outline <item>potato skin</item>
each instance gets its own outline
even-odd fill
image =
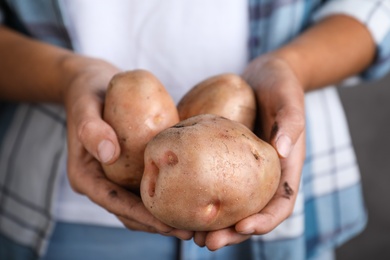
[[[258,212],[267,204],[276,191],[280,177],[280,165],[278,156],[273,147],[260,139],[242,124],[222,117],[208,114],[202,114],[180,122],[174,126],[163,131],[154,137],[148,144],[145,151],[145,169],[141,184],[141,197],[146,207],[152,214],[163,222],[176,228],[194,231],[208,231],[222,229],[233,225],[242,219]]]
[[[102,164],[104,171],[108,179],[124,187],[138,192],[144,168],[144,151],[147,143],[159,132],[179,122],[178,113],[174,102],[160,81],[151,73],[145,70],[134,70],[121,73],[114,76],[110,83],[105,97],[104,120],[113,127],[118,137],[120,145],[121,151],[119,159],[110,165]]]
[[[242,123],[250,129],[253,130],[256,112],[256,101],[253,89],[238,75],[230,73],[217,75],[207,79],[194,86],[180,101],[177,106],[179,114],[180,120],[186,119],[196,115],[205,114],[214,114]]]

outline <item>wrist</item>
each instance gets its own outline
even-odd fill
[[[60,88],[60,101],[66,106],[68,102],[78,98],[87,91],[91,93],[95,93],[101,96],[105,91],[111,78],[116,74],[120,72],[120,70],[111,64],[103,60],[86,57],[79,55],[70,54],[62,59],[60,62],[60,70],[64,72],[64,80],[62,85]]]
[[[311,75],[312,75],[310,66],[308,66],[308,62],[304,54],[295,49],[291,46],[287,45],[266,55],[274,59],[278,59],[286,63],[290,68],[296,77],[302,88],[304,92],[310,91],[311,86]]]
[[[248,65],[242,76],[254,89],[263,88],[264,86],[263,82],[272,78],[279,81],[283,79],[289,79],[286,81],[294,81],[294,86],[298,87],[303,92],[308,92],[310,79],[308,75],[310,75],[299,53],[284,47],[281,49],[267,53],[258,57]]]

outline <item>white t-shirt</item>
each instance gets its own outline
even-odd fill
[[[76,52],[87,55],[104,59],[124,70],[128,70],[140,68],[149,70],[158,77],[176,102],[195,84],[211,76],[226,72],[241,73],[247,63],[248,18],[247,2],[239,0],[198,0],[194,1],[186,0],[143,1],[139,0],[97,0],[93,1],[85,0],[62,0],[62,9],[69,32]],[[61,221],[84,223],[114,226],[122,226],[118,219],[104,209],[96,205],[84,196],[74,193],[71,189],[64,170],[63,180],[57,197],[56,214],[57,219]]]

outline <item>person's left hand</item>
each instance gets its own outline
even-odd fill
[[[260,57],[251,62],[242,77],[254,88],[258,103],[258,121],[261,125],[256,133],[259,137],[268,142],[276,149],[279,154],[282,172],[279,186],[273,198],[259,213],[252,215],[238,222],[235,226],[211,232],[196,232],[194,236],[195,243],[202,247],[206,246],[210,250],[214,251],[228,245],[238,244],[254,235],[261,235],[270,232],[289,216],[293,210],[299,187],[301,173],[305,156],[305,138],[304,91],[291,66],[284,60],[272,55]]]

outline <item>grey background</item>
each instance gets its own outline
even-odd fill
[[[358,162],[361,170],[364,195],[368,212],[369,221],[366,229],[360,235],[348,242],[335,252],[338,260],[345,260],[390,259],[390,204],[389,200],[390,196],[390,75],[379,81],[362,84],[351,88],[339,88],[339,92],[344,106],[349,124],[352,137],[352,141],[356,150]]]

